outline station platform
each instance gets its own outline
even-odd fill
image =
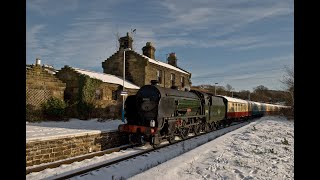
[[[67,158],[74,157],[115,147],[128,143],[128,138],[123,134],[118,133],[118,126],[124,123],[120,120],[116,120],[98,121],[98,119],[86,120],[71,119],[65,122],[61,121],[54,121],[35,123],[26,122],[26,166],[32,166],[52,162]]]

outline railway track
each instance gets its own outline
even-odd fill
[[[47,178],[50,179],[56,179],[58,180],[63,179],[67,179],[78,176],[84,176],[90,174],[90,172],[97,170],[101,168],[110,166],[130,159],[134,159],[136,157],[155,151],[159,151],[159,150],[182,142],[187,141],[194,138],[202,138],[200,137],[205,136],[208,134],[212,133],[217,134],[211,138],[208,138],[208,141],[198,144],[198,146],[199,146],[220,136],[237,129],[248,124],[255,120],[250,120],[248,121],[239,123],[235,123],[225,128],[221,128],[211,132],[205,133],[201,133],[200,135],[196,136],[190,136],[186,139],[177,141],[171,144],[167,143],[168,144],[162,144],[158,147],[153,149],[150,145],[150,148],[138,153],[124,157],[125,158],[120,158],[113,161],[101,164],[88,167],[81,168],[77,171],[66,172],[55,176]],[[191,150],[190,148],[188,151]],[[70,163],[72,163],[71,160]],[[112,148],[115,149],[117,148]]]
[[[39,172],[46,169],[51,168],[55,168],[61,166],[61,165],[70,164],[74,162],[81,161],[83,160],[92,158],[97,156],[101,156],[105,154],[109,154],[114,152],[118,152],[121,150],[134,147],[132,146],[134,145],[125,145],[117,147],[108,149],[101,151],[88,154],[71,158],[66,159],[51,163],[40,165],[32,167],[26,168],[26,174],[29,174],[35,172]]]

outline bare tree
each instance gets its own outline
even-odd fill
[[[135,51],[135,48],[136,44],[134,40],[135,39],[134,35],[136,34],[136,29],[131,29],[130,33],[130,37],[131,36],[133,40],[132,45],[132,50]]]
[[[116,52],[119,48],[120,47],[119,42],[120,37],[119,32],[118,30],[115,34],[114,32],[116,47],[115,45],[116,50],[115,50]]]
[[[283,75],[282,79],[280,81],[284,86],[285,91],[287,91],[290,95],[291,101],[290,103],[293,109],[294,105],[294,69],[292,65],[291,67],[287,66],[283,67],[285,68],[285,75]]]
[[[226,88],[229,92],[232,90],[232,86],[229,84],[228,85],[227,83]]]
[[[229,93],[232,92],[230,91],[234,89],[233,88],[229,83],[228,85],[227,83],[226,88],[229,92]],[[232,95],[230,95],[230,96],[231,96]]]
[[[266,87],[262,85],[260,85],[258,86],[254,88],[253,87],[253,92],[255,101],[262,102],[268,102],[270,99],[269,100],[270,96],[269,89]]]
[[[262,85],[257,86],[255,89],[254,87],[254,92],[256,93],[260,93],[268,91],[268,88]]]

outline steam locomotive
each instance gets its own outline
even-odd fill
[[[288,108],[285,106],[276,105],[243,100],[225,96],[219,96],[194,90],[188,91],[183,91],[172,88],[165,88],[158,86],[156,81],[152,81],[151,85],[146,85],[140,88],[136,95],[128,96],[125,103],[125,116],[127,120],[127,124],[123,124],[118,126],[119,132],[129,133],[129,141],[134,144],[144,144],[148,142],[153,146],[157,146],[163,141],[168,140],[170,144],[176,141],[175,136],[186,139],[191,132],[197,135],[203,132],[209,132],[214,130],[221,126],[225,127],[235,121],[246,120],[256,117],[262,116],[266,114],[273,114],[277,113],[283,108]]]

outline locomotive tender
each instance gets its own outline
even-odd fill
[[[136,95],[128,96],[125,103],[125,116],[127,120],[127,124],[119,125],[118,129],[121,132],[128,133],[130,142],[134,144],[143,144],[147,142],[155,146],[166,140],[173,144],[177,135],[183,139],[187,138],[189,133],[193,133],[197,136],[201,131],[206,132],[214,130],[220,126],[225,126],[230,125],[233,121],[244,120],[269,114],[273,114],[279,112],[281,108],[285,108],[285,106],[275,105],[244,100],[223,96],[216,96],[212,94],[193,90],[189,91],[181,91],[176,89],[164,88],[157,85],[153,80],[151,85],[146,85],[140,88]]]

